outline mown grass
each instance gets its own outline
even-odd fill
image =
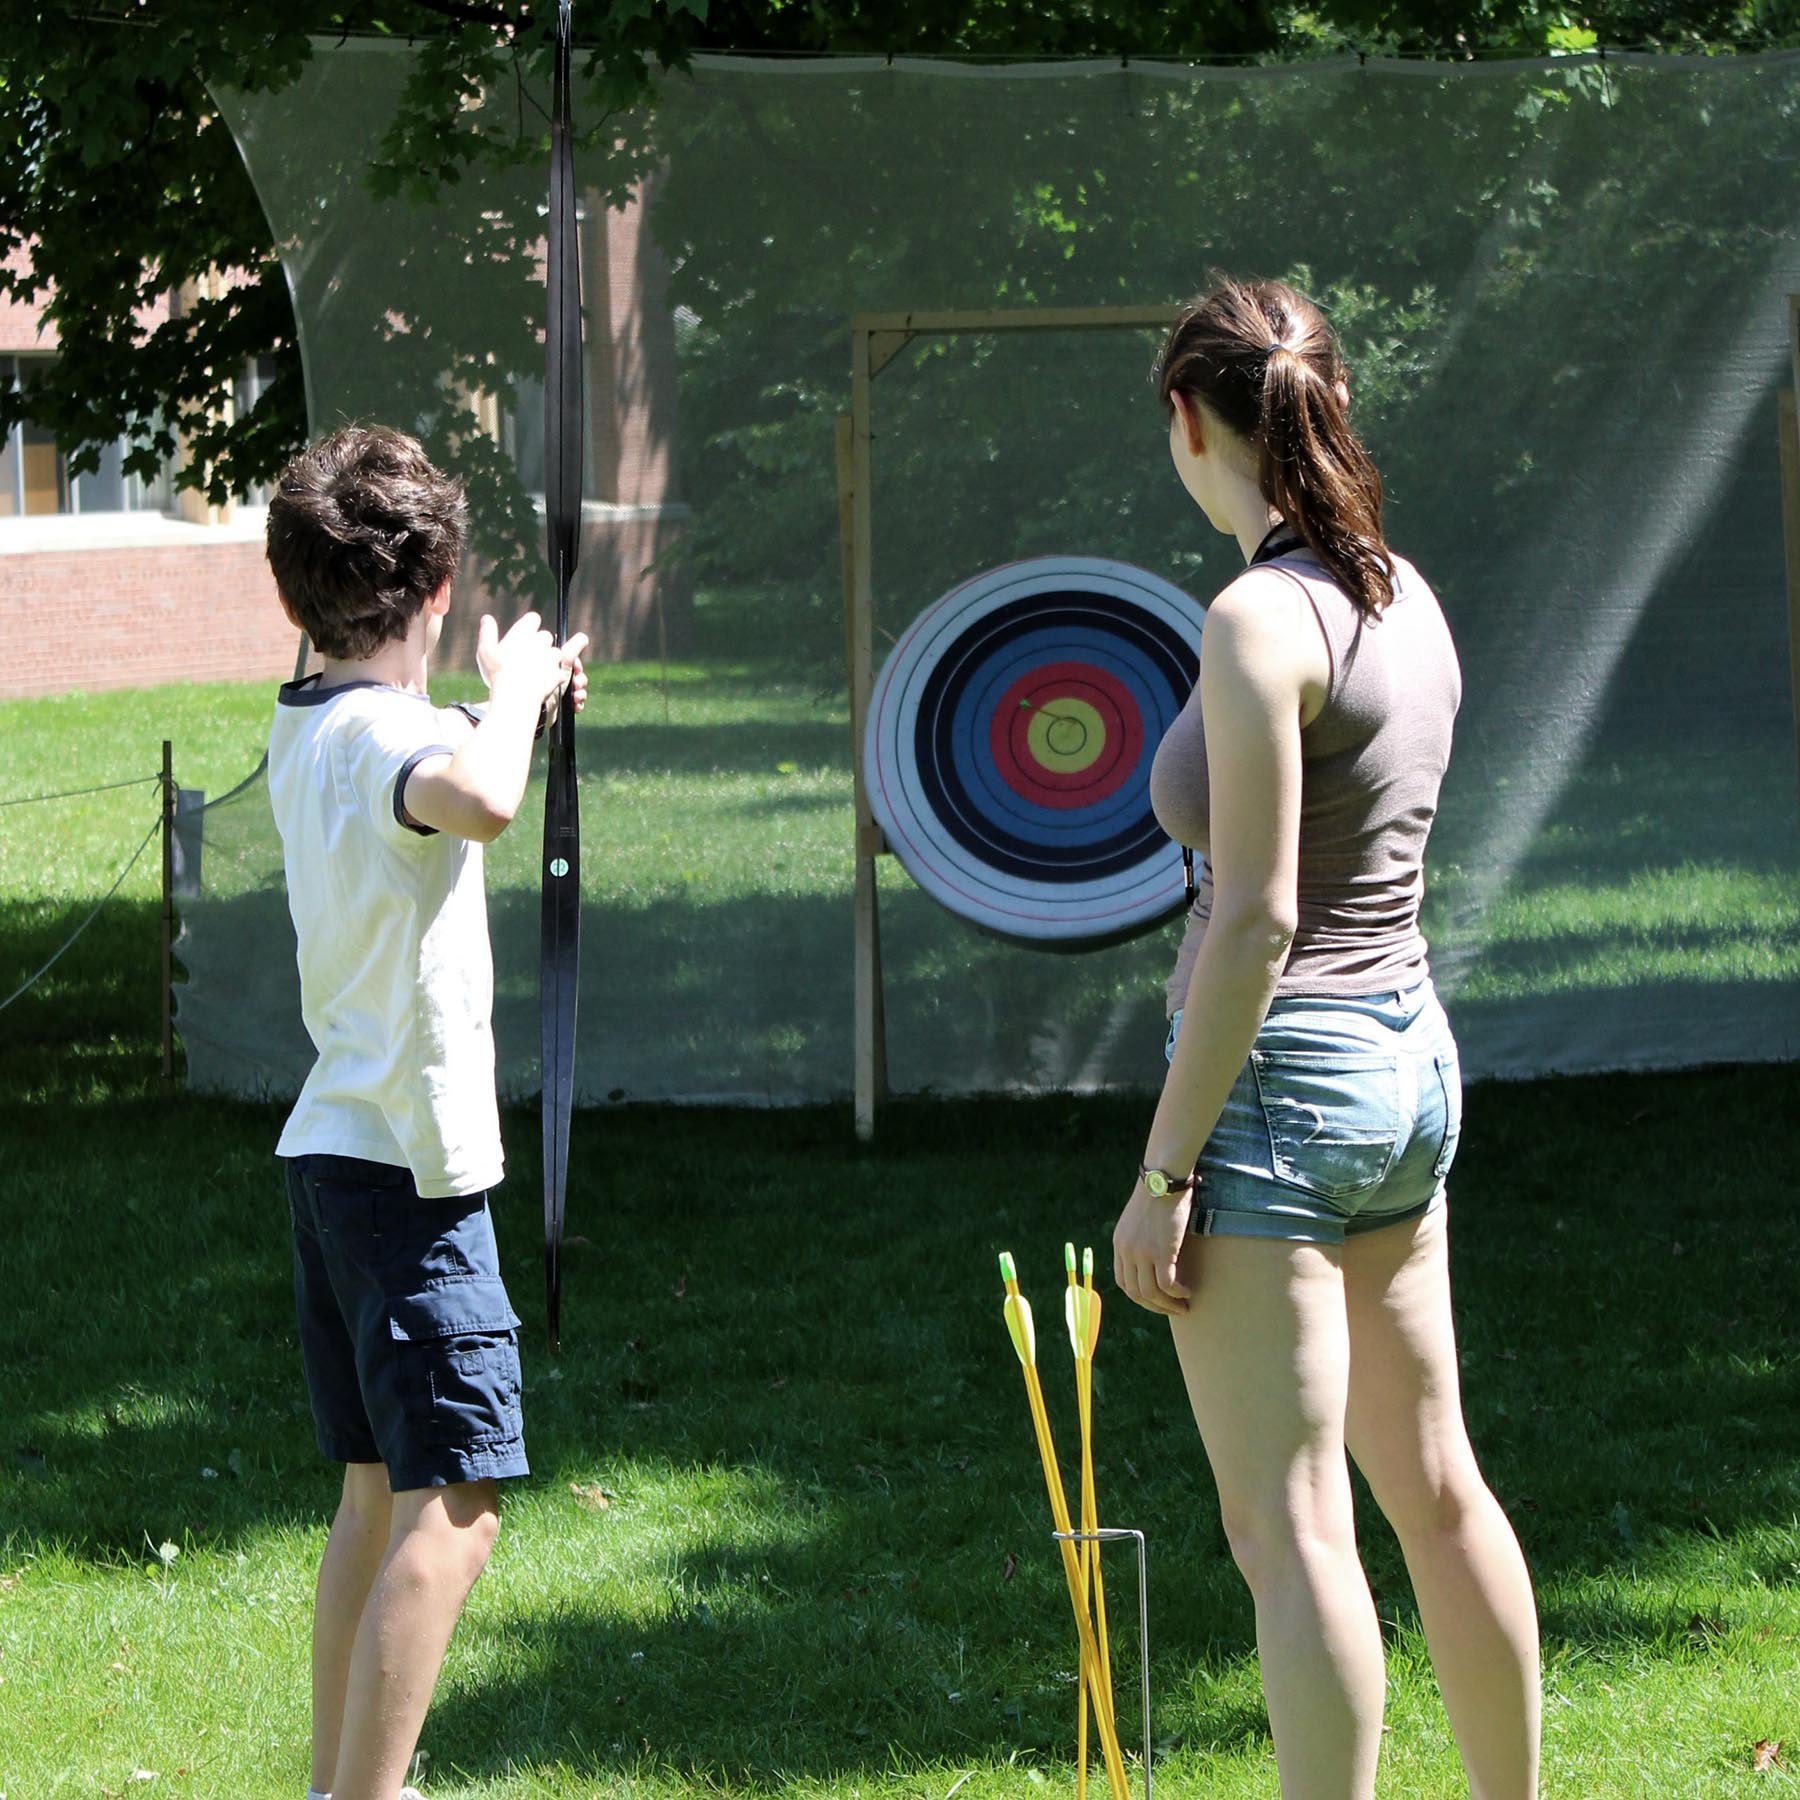
[[[490,1800],[604,1795],[989,1800],[1072,1786],[1073,1646],[1016,1371],[1000,1322],[993,1252],[1013,1247],[1039,1309],[1053,1317],[1063,1238],[1103,1246],[1144,1124],[1141,1100],[1066,1098],[892,1105],[874,1148],[855,1147],[846,1109],[615,1108],[576,1116],[564,1357],[550,1360],[539,1327],[535,1119],[507,1115],[511,1175],[495,1206],[524,1333],[532,1478],[509,1491],[502,1545],[472,1602],[425,1734],[427,1791]],[[152,871],[142,868],[49,983],[0,1017],[0,1369],[0,1795],[289,1795],[303,1790],[309,1589],[335,1482],[314,1452],[299,1381],[274,1143],[279,1110],[163,1093],[155,1074],[156,962]],[[1774,1067],[1476,1087],[1453,1189],[1454,1259],[1471,1430],[1537,1576],[1546,1651],[1546,1794],[1584,1800],[1791,1794],[1800,1735],[1800,1207],[1800,1074]],[[1163,1331],[1123,1303],[1106,1312],[1096,1402],[1104,1512],[1150,1534],[1156,1786],[1179,1800],[1266,1800],[1276,1789],[1245,1596],[1225,1553],[1210,1486]],[[216,688],[0,708],[6,794],[146,773],[171,734],[182,781],[219,791],[255,761],[268,695]],[[685,805],[761,796],[794,880],[834,893],[843,757],[833,703],[800,688],[752,702],[718,676],[671,692],[671,726],[745,723],[729,762],[691,743]],[[0,812],[0,982],[106,885],[149,812],[148,790]],[[1365,1505],[1362,1542],[1391,1649],[1383,1794],[1425,1800],[1463,1792],[1397,1551]],[[589,763],[641,839],[669,830],[653,784],[681,774]],[[656,680],[609,672],[609,703],[661,722]],[[1072,1449],[1068,1369],[1044,1334],[1054,1422]],[[685,866],[648,841],[632,866],[665,897]],[[1116,1631],[1123,1728],[1135,1731],[1135,1671],[1126,1630]],[[1780,920],[1781,893],[1725,884],[1728,922],[1744,896]],[[1570,931],[1583,928],[1579,883],[1562,871]],[[1752,1769],[1761,1741],[1784,1742],[1783,1768]]]
[[[425,1737],[434,1791],[475,1796],[831,1794],[1001,1796],[1070,1781],[1073,1653],[1016,1371],[999,1319],[993,1252],[1014,1247],[1041,1309],[1053,1315],[1062,1237],[1102,1245],[1143,1108],[1122,1099],[896,1105],[873,1151],[856,1150],[843,1112],[610,1111],[577,1117],[565,1356],[552,1364],[538,1328],[531,1117],[508,1116],[515,1173],[496,1201],[505,1255],[524,1314],[532,1478],[509,1493],[501,1548],[473,1603]],[[1800,1736],[1800,1333],[1790,1273],[1800,1242],[1785,1160],[1800,1089],[1790,1068],[1475,1089],[1453,1207],[1470,1424],[1537,1575],[1547,1643],[1547,1793],[1574,1796],[1773,1794],[1788,1777],[1751,1773],[1754,1745]],[[0,1338],[10,1389],[0,1453],[0,1791],[33,1796],[122,1791],[133,1768],[157,1771],[160,1791],[203,1795],[299,1791],[309,1584],[334,1483],[312,1450],[293,1343],[270,1110],[171,1097],[84,1108],[0,1104],[10,1198],[0,1236],[11,1296]],[[1250,1625],[1162,1329],[1121,1303],[1108,1311],[1099,1360],[1098,1426],[1105,1511],[1150,1533],[1158,1788],[1181,1797],[1274,1794]],[[1380,1521],[1364,1512],[1364,1549],[1391,1643],[1387,1793],[1424,1799],[1461,1791],[1401,1564]],[[1068,1372],[1046,1332],[1044,1362],[1057,1424],[1072,1451]],[[1132,1716],[1134,1662],[1120,1630],[1121,1706]],[[698,1193],[680,1170],[718,1172]]]

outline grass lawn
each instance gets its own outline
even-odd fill
[[[854,1146],[846,1108],[768,1112],[632,1107],[577,1115],[563,1358],[542,1346],[534,1118],[508,1114],[512,1178],[495,1198],[504,1252],[522,1314],[533,1478],[508,1492],[501,1545],[465,1616],[424,1738],[426,1791],[447,1797],[760,1795],[983,1800],[1072,1788],[1074,1647],[1017,1373],[1001,1322],[994,1251],[1011,1247],[1041,1315],[1054,1318],[1063,1239],[1104,1247],[1148,1105],[1117,1098],[895,1104],[872,1150]],[[297,1796],[304,1790],[308,1601],[335,1480],[313,1451],[294,1349],[272,1109],[158,1091],[154,871],[144,863],[54,976],[0,1018],[0,1266],[8,1277],[0,1340],[0,1795]],[[1546,1653],[1546,1794],[1573,1800],[1794,1794],[1800,1782],[1800,1205],[1800,1071],[1773,1067],[1473,1089],[1452,1208],[1468,1415],[1487,1473],[1518,1528],[1538,1584]],[[1160,1323],[1121,1303],[1108,1310],[1096,1370],[1102,1512],[1150,1535],[1156,1788],[1178,1800],[1267,1800],[1277,1792],[1244,1592],[1227,1559],[1210,1484]],[[182,781],[219,791],[255,761],[268,696],[232,687],[0,707],[6,795],[151,773],[162,735],[180,743]],[[0,996],[36,965],[111,880],[154,810],[149,788],[0,813]],[[1430,1800],[1463,1792],[1397,1551],[1372,1513],[1362,1541],[1391,1653],[1383,1795]],[[764,775],[791,845],[792,879],[834,895],[842,731],[829,710],[813,749]],[[1064,1452],[1074,1447],[1068,1362],[1045,1331],[1045,1379]],[[822,713],[799,692],[769,699],[750,736]],[[1137,1732],[1130,1632],[1115,1629],[1123,1736]],[[649,834],[661,829],[649,779],[614,770]],[[1744,894],[1787,919],[1793,893]],[[1756,1745],[1780,1741],[1780,1766],[1756,1770]],[[645,879],[679,880],[646,845]],[[611,675],[660,716],[659,692]],[[1730,892],[1694,901],[1739,920]]]

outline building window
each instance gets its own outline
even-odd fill
[[[78,513],[161,512],[172,510],[174,499],[169,463],[152,480],[125,471],[123,465],[131,440],[124,437],[102,448],[99,469],[70,478],[67,458],[58,450],[53,435],[45,428],[22,422],[0,439],[0,518]],[[31,385],[35,370],[47,365],[47,358],[0,356],[0,381],[15,389]]]
[[[238,377],[234,389],[234,417],[241,420],[251,412],[274,382],[276,373],[274,357],[264,356],[253,360]],[[241,497],[248,506],[267,506],[273,487],[268,483],[255,483],[246,489]]]

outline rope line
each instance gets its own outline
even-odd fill
[[[59,800],[74,797],[79,797],[158,782],[162,779],[159,773],[148,776],[90,787],[29,796],[16,797],[0,800],[0,806],[5,806]]]
[[[110,888],[71,935],[48,961],[0,1003],[1,1013],[40,981],[73,945],[92,923],[101,910],[117,891],[148,845],[161,829],[162,820],[159,814]]]

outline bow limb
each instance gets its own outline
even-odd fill
[[[572,694],[563,693],[549,733],[543,869],[541,975],[542,1055],[541,1063],[546,1291],[549,1344],[553,1353],[560,1351],[561,1259],[573,1090],[580,923],[579,815]],[[556,587],[556,639],[567,642],[569,590],[578,552],[583,442],[583,414],[579,269],[569,96],[572,35],[571,0],[558,0],[551,136],[550,196],[546,256],[545,488],[548,560]]]

